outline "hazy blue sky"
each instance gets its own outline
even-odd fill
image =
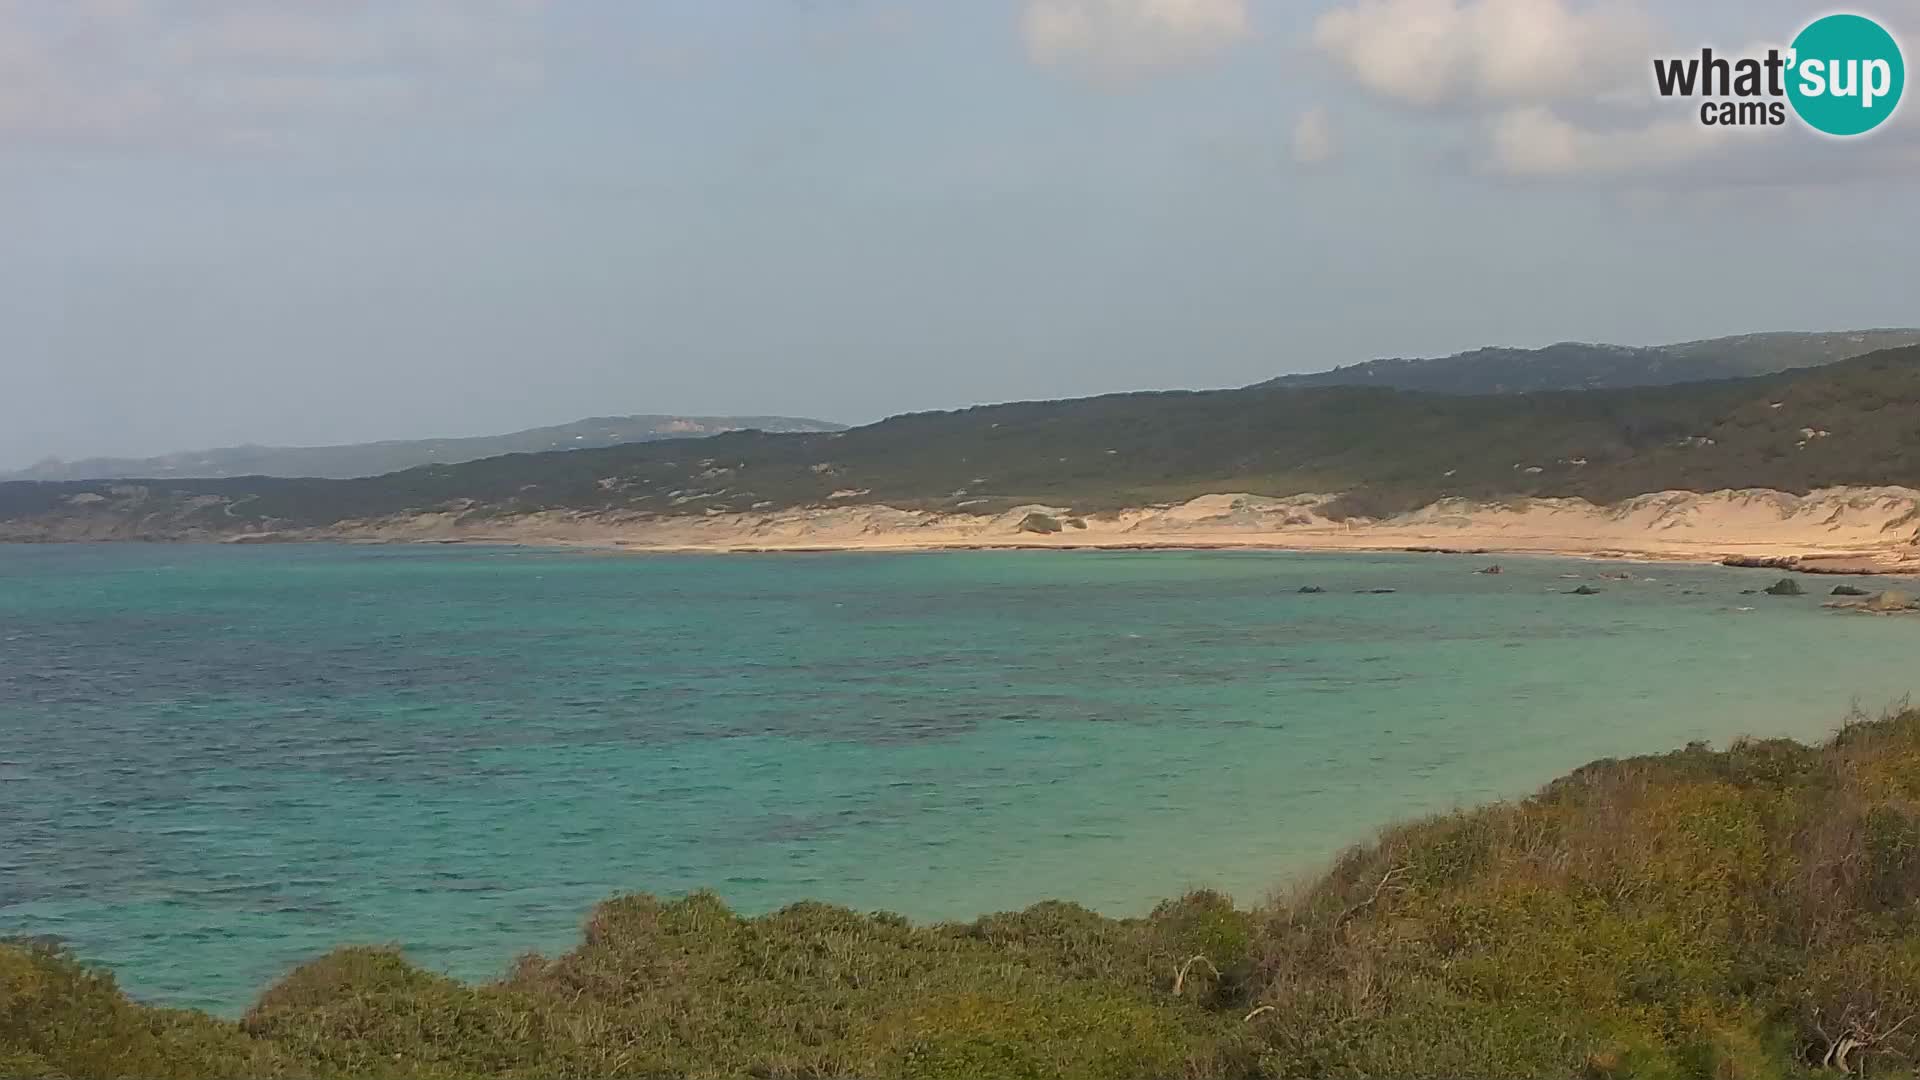
[[[143,453],[240,442],[308,443],[498,431],[604,412],[786,413],[857,422],[898,411],[1145,387],[1230,385],[1370,358],[1569,339],[1648,343],[1755,330],[1920,324],[1913,256],[1920,229],[1920,109],[1911,104],[1865,142],[1832,143],[1793,128],[1715,140],[1686,107],[1652,97],[1649,57],[1783,41],[1827,4],[1530,0],[0,0],[0,469],[52,454]],[[1884,0],[1871,9],[1898,33],[1920,27],[1920,0]]]

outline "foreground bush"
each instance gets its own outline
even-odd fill
[[[1920,712],[1849,725],[1821,749],[1777,739],[1586,766],[1530,799],[1393,828],[1298,894],[1248,912],[1211,893],[1194,893],[1139,919],[1115,920],[1057,901],[964,924],[916,927],[899,918],[805,903],[749,920],[704,893],[673,902],[629,895],[599,905],[578,948],[558,958],[524,957],[500,983],[474,987],[418,970],[390,951],[342,948],[291,973],[236,1024],[129,1003],[110,980],[45,945],[0,946],[0,1075],[93,1077],[366,1076],[415,1078],[577,1076],[1012,1078],[1235,1077],[1766,1077],[1912,1074],[1920,1061]]]
[[[257,1045],[231,1026],[198,1013],[134,1005],[119,991],[110,975],[82,967],[49,943],[17,942],[0,946],[0,1077],[71,1077],[75,1079],[234,1077],[279,1070],[266,1047]]]

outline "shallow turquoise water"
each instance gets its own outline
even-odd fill
[[[0,933],[58,934],[145,998],[233,1012],[289,966],[344,941],[400,942],[419,962],[473,979],[498,974],[516,951],[565,949],[591,903],[619,891],[674,893],[709,885],[744,911],[811,897],[929,918],[962,917],[1058,895],[1124,913],[1193,884],[1218,885],[1250,901],[1395,818],[1523,792],[1583,761],[1747,734],[1825,735],[1855,701],[1875,712],[1920,684],[1920,622],[1831,614],[1807,599],[1739,595],[1772,576],[1717,568],[1630,567],[1654,580],[1600,581],[1602,596],[1560,593],[1617,565],[1505,558],[1506,575],[1472,575],[1484,558],[1213,553],[983,553],[734,557],[631,557],[481,548],[100,546],[0,549]]]

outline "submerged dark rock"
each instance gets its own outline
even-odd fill
[[[1600,594],[1601,590],[1589,585],[1583,584],[1565,594],[1567,595],[1590,596]]]
[[[1830,595],[1836,596],[1863,597],[1872,595],[1870,591],[1855,586],[1842,584],[1835,587]]]
[[[1795,579],[1789,578],[1783,578],[1765,590],[1766,594],[1774,596],[1783,596],[1790,597],[1804,595],[1804,591]]]
[[[1300,588],[1298,592],[1302,594],[1320,594],[1326,591],[1324,588],[1316,585],[1307,585]]]

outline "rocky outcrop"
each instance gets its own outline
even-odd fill
[[[1887,590],[1863,599],[1850,599],[1829,602],[1826,607],[1868,614],[1881,614],[1920,613],[1920,604],[1911,593],[1899,590]]]
[[[1782,556],[1764,557],[1735,555],[1724,558],[1721,564],[1729,567],[1740,568],[1787,570],[1795,569],[1801,556]]]

